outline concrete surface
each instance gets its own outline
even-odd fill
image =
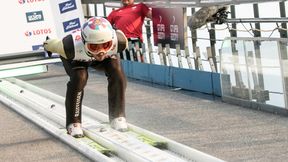
[[[1,116],[0,121],[0,162],[30,162],[34,161],[41,162],[51,161],[60,162],[67,161],[72,162],[91,161],[79,153],[71,148],[67,145],[56,139],[45,131],[28,120],[24,118],[11,109],[0,103],[0,112]]]

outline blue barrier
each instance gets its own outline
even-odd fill
[[[124,70],[127,77],[141,80],[158,84],[163,85],[174,87],[178,87],[186,90],[190,90],[209,94],[218,96],[222,96],[221,95],[220,73],[215,73],[195,70],[179,68],[175,67],[166,66],[151,64],[142,63],[124,60],[122,60],[122,66]]]

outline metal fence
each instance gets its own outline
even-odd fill
[[[229,10],[230,12],[228,21],[222,25],[208,24],[202,28],[195,30],[186,29],[188,34],[187,39],[188,44],[183,51],[178,48],[172,49],[167,45],[163,46],[159,45],[154,46],[151,20],[147,19],[145,21],[145,26],[143,26],[144,42],[141,49],[137,47],[130,46],[129,50],[137,51],[139,57],[140,52],[143,54],[145,63],[149,63],[197,70],[215,72],[219,72],[219,59],[221,46],[225,37],[269,37],[287,38],[286,9],[286,2],[282,2],[274,1],[274,2],[259,4],[250,4],[230,6]],[[119,2],[114,1],[108,2],[84,1],[82,0],[84,12],[87,17],[96,15],[99,16],[107,16],[112,10],[112,9],[120,6]],[[187,20],[200,8],[186,7]],[[269,19],[262,17],[266,14],[263,10],[268,7],[274,8],[276,12],[271,12],[272,14]],[[248,12],[250,7],[250,18],[245,18],[241,17],[242,11]],[[157,6],[156,2],[150,2],[154,4],[154,7],[163,7],[163,5]],[[143,1],[145,3],[149,4],[150,1]],[[228,3],[236,3],[236,1],[232,1]],[[178,7],[183,7],[183,5],[178,5]],[[235,17],[237,13],[239,16]]]

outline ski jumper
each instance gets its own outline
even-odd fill
[[[84,93],[84,88],[87,82],[88,78],[88,74],[87,70],[89,66],[97,70],[104,71],[107,77],[108,81],[108,94],[109,116],[110,121],[117,117],[125,117],[125,98],[126,78],[124,74],[121,66],[120,59],[116,56],[117,52],[123,51],[127,46],[127,40],[124,34],[120,31],[116,31],[113,41],[113,46],[112,50],[108,52],[111,57],[107,58],[102,61],[98,61],[91,57],[85,52],[83,43],[80,30],[68,35],[53,45],[54,48],[59,47],[64,50],[58,50],[66,72],[69,77],[69,80],[67,84],[66,98],[65,102],[66,112],[66,126],[72,123],[81,123],[82,101]],[[54,53],[58,51],[56,51],[50,51]]]

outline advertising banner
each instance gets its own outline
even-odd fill
[[[81,28],[81,24],[85,23],[84,22],[84,17],[81,4],[81,0],[49,0],[54,3],[54,7],[51,7],[52,12],[55,19],[54,21],[56,25],[56,31],[58,36],[62,37],[68,34],[77,29]]]
[[[1,34],[0,41],[1,46],[0,51],[0,58],[2,54],[16,53],[37,50],[42,47],[43,42],[48,35],[51,38],[61,38],[66,35],[70,33],[74,30],[80,28],[84,20],[82,8],[80,0],[10,0],[3,3],[0,7],[1,21],[0,36]]]
[[[158,46],[158,43],[161,43],[164,48],[166,44],[169,44],[171,48],[175,48],[176,44],[180,44],[180,48],[184,50],[184,12],[183,8],[153,8],[152,10],[152,14],[154,43],[155,46]]]

